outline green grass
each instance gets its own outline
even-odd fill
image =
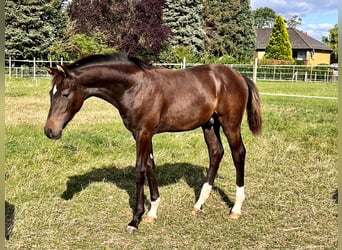
[[[282,94],[291,94],[311,96],[320,96],[333,97],[337,97],[338,93],[337,88],[337,84],[335,83],[308,82],[283,82],[261,81],[257,83],[263,88],[259,89],[263,92]]]
[[[5,246],[10,249],[216,249],[337,249],[337,204],[333,198],[337,185],[337,100],[327,100],[289,97],[261,96],[264,121],[263,136],[253,138],[244,119],[242,133],[247,150],[246,171],[246,200],[243,207],[243,216],[238,220],[230,220],[228,204],[234,202],[235,184],[235,172],[226,142],[225,153],[215,184],[216,188],[212,193],[198,217],[191,214],[195,197],[204,181],[208,160],[207,151],[200,129],[183,133],[167,133],[154,136],[154,153],[162,202],[159,209],[157,221],[153,224],[141,222],[138,234],[130,235],[125,232],[127,223],[131,220],[135,196],[134,172],[135,154],[135,145],[131,135],[124,127],[116,110],[110,105],[99,99],[89,99],[65,130],[62,139],[57,141],[48,140],[42,132],[49,107],[48,92],[50,88],[50,79],[7,79],[5,99],[6,145],[5,171],[6,201],[14,207],[14,229]],[[337,84],[325,83],[302,83],[258,82],[260,92],[332,96],[337,96]],[[149,200],[149,188],[145,185],[146,196]]]

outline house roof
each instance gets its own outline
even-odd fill
[[[288,30],[290,40],[293,49],[300,49],[311,50],[313,49],[318,50],[333,51],[333,49],[332,49],[323,43],[311,37],[305,33],[296,29],[292,28],[288,28],[287,30]],[[265,50],[271,33],[272,32],[272,28],[257,28],[256,30],[257,50]]]

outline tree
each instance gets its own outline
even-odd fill
[[[187,0],[180,0],[176,1],[172,0],[165,0],[164,15],[163,19],[165,24],[170,28],[171,32],[168,42],[171,46],[180,46],[189,47],[195,52],[203,52],[205,48],[204,49],[204,44],[205,32],[203,29],[202,25],[203,5],[201,0],[195,0],[191,1]]]
[[[252,57],[255,49],[255,34],[252,15],[251,13],[249,0],[239,1],[241,0],[204,0],[204,25],[206,33],[206,50],[211,53],[217,56],[230,55],[234,57]]]
[[[127,34],[124,38],[121,47],[126,51],[138,51],[140,55],[146,58],[156,58],[159,53],[161,49],[163,44],[168,37],[170,32],[170,28],[164,25],[163,20],[163,10],[164,0],[141,0],[136,3],[134,10],[134,18],[130,19],[129,25],[130,29],[128,30]]]
[[[159,60],[161,62],[165,62],[163,63],[171,62],[182,63],[185,56],[187,64],[188,63],[198,63],[200,59],[198,53],[194,52],[191,48],[192,47],[178,46],[173,46],[169,45],[160,53]]]
[[[49,57],[55,60],[59,60],[62,57],[64,60],[71,61],[86,55],[96,53],[107,53],[116,52],[116,48],[109,48],[107,39],[104,35],[99,33],[91,36],[84,34],[71,34],[70,36],[66,37],[62,40],[58,40],[50,46],[49,51]]]
[[[240,57],[240,59],[252,58],[254,55],[256,47],[256,33],[254,27],[254,20],[250,6],[250,0],[240,0],[240,11],[238,14],[237,19],[237,23],[240,24],[241,29],[236,37],[236,45],[238,53],[238,57]]]
[[[61,38],[64,34],[67,21],[67,16],[64,8],[63,7],[63,0],[52,0],[30,1],[18,0],[20,1],[5,0],[5,22],[6,26],[5,31],[5,53],[9,56],[15,57],[17,59],[32,59],[33,57],[40,58],[47,58],[49,46],[55,41]]]
[[[206,36],[206,47],[208,52],[213,54],[217,56],[221,56],[227,54],[233,54],[236,49],[234,41],[231,36],[238,33],[239,27],[235,18],[239,9],[239,2],[234,0],[235,1],[230,1],[226,0],[222,1],[218,0],[204,0],[204,6],[205,10],[204,15],[204,23],[207,35]]]
[[[169,32],[168,27],[164,26],[162,19],[163,15],[162,8],[164,4],[164,0],[133,0],[129,1],[123,0],[73,0],[69,7],[69,14],[74,26],[75,32],[91,35],[100,31],[108,38],[109,45],[130,53],[138,55],[154,54],[158,54],[162,45],[168,36]]]
[[[121,42],[123,39],[124,34],[128,32],[129,23],[129,19],[133,17],[133,1],[127,1],[97,0],[73,0],[68,7],[68,12],[72,25],[71,34],[85,34],[89,36],[93,36],[101,31],[108,39],[109,46],[116,46],[120,47]]]
[[[329,35],[328,37],[324,36],[322,38],[323,43],[327,44],[330,47],[334,50],[334,55],[337,60],[338,54],[338,26],[336,23],[333,28],[329,29]]]
[[[280,13],[276,18],[275,21],[274,26],[268,43],[266,46],[264,59],[286,60],[292,60],[292,47],[287,30],[284,19]]]
[[[274,21],[276,17],[276,14],[274,10],[268,7],[261,7],[263,8],[258,8],[255,10],[253,12],[255,26],[258,28],[272,28],[274,24]]]
[[[301,25],[302,21],[302,20],[298,15],[294,14],[295,15],[290,15],[286,21],[286,24],[288,28],[297,28],[297,26]]]

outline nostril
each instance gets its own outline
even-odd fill
[[[51,128],[47,128],[46,130],[45,128],[45,133],[48,138],[52,138],[52,135],[53,133]]]
[[[55,131],[51,128],[45,128],[45,135],[50,139],[59,139],[61,136],[61,131],[57,132],[53,132]]]

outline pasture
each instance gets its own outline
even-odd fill
[[[157,168],[156,176],[160,187],[161,201],[156,222],[152,224],[141,221],[138,234],[130,235],[126,232],[127,223],[131,220],[134,207],[135,191],[134,167],[135,161],[135,144],[131,135],[124,127],[117,111],[109,104],[94,98],[87,100],[84,106],[65,130],[61,140],[51,141],[45,137],[43,130],[49,106],[50,79],[6,79],[5,104],[6,139],[5,150],[5,169],[6,201],[12,211],[5,215],[14,221],[12,233],[6,243],[7,249],[315,249],[337,249],[337,201],[335,195],[337,188],[337,100],[261,95],[263,114],[263,134],[258,137],[253,137],[244,118],[242,133],[247,151],[245,181],[246,195],[241,218],[237,220],[229,219],[229,207],[233,204],[235,196],[235,172],[227,142],[223,136],[225,152],[214,188],[201,213],[194,217],[191,212],[204,180],[208,163],[208,154],[201,129],[188,132],[159,134],[154,137],[154,156]],[[259,92],[337,97],[337,83],[273,82],[257,82]],[[144,191],[149,198],[147,184]]]

